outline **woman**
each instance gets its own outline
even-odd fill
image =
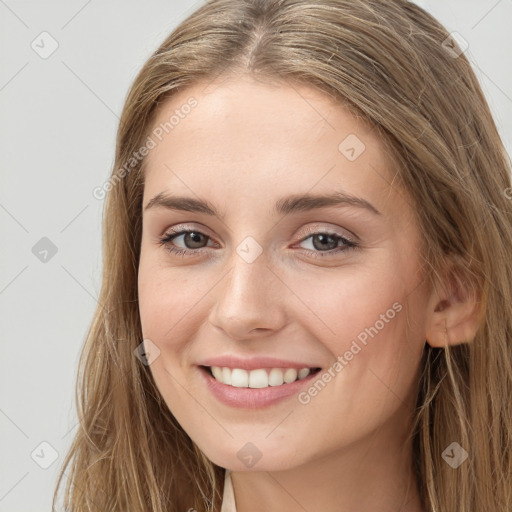
[[[62,470],[70,466],[65,506],[74,511],[288,510],[448,512],[503,511],[512,509],[512,346],[512,243],[509,162],[482,91],[460,46],[437,21],[419,7],[401,0],[210,0],[179,25],[144,65],[128,94],[119,127],[115,165],[105,190],[103,283],[98,307],[84,348],[78,398],[80,426]]]

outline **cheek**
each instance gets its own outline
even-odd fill
[[[311,331],[314,327],[316,337],[329,347],[332,354],[339,354],[349,349],[351,340],[358,339],[363,342],[369,336],[368,331],[375,332],[372,328],[376,325],[378,331],[389,335],[398,333],[397,320],[408,292],[408,284],[397,278],[398,272],[396,262],[383,261],[366,268],[340,268],[332,273],[319,273],[301,276],[299,280],[295,279],[297,286],[293,289],[299,299],[306,307],[302,306],[303,315],[295,315]],[[388,336],[393,339],[397,336]]]
[[[159,350],[159,356],[151,363],[149,367],[157,387],[161,393],[167,405],[172,412],[181,411],[181,416],[186,409],[186,398],[183,394],[182,384],[185,380],[184,367],[186,363],[187,340],[190,335],[188,331],[195,322],[194,314],[196,310],[192,307],[198,300],[197,286],[194,286],[195,280],[187,279],[186,272],[176,271],[163,267],[161,263],[150,261],[149,257],[141,254],[141,261],[139,266],[138,283],[139,310],[143,337],[156,344]]]
[[[179,332],[194,314],[194,308],[200,299],[207,291],[207,287],[203,290],[198,276],[181,269],[170,269],[157,262],[153,262],[141,255],[141,262],[139,266],[138,283],[138,291],[139,309],[143,335],[160,343],[168,344],[170,340],[180,340]],[[186,318],[186,322],[182,321]]]
[[[402,262],[399,258],[382,258],[380,262],[367,269],[352,270],[347,267],[336,274],[302,278],[296,291],[308,308],[301,320],[304,330],[312,333],[332,355],[331,373],[335,376],[331,390],[336,393],[343,410],[360,410],[387,401],[388,407],[395,394],[397,399],[388,411],[397,406],[408,397],[413,385],[424,344],[420,325],[413,333],[408,328],[407,315],[415,317],[424,314],[424,302],[419,290],[414,290],[418,283],[413,263]]]

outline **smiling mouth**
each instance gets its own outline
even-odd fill
[[[264,368],[249,370],[235,368],[212,366],[201,366],[199,367],[219,383],[239,388],[250,388],[257,389],[271,387],[285,386],[298,380],[302,380],[310,375],[320,372],[321,368],[303,368],[298,370],[294,368]]]

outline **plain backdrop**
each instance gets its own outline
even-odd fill
[[[74,393],[78,356],[95,308],[101,280],[101,220],[103,201],[95,198],[91,192],[108,178],[113,163],[115,135],[125,95],[139,68],[171,30],[201,4],[203,0],[100,1],[96,0],[22,1],[0,0],[0,181],[1,262],[0,267],[1,348],[0,369],[0,512],[31,512],[51,510],[51,500],[57,473],[76,429]],[[450,30],[457,32],[470,44],[466,52],[478,76],[509,154],[512,149],[512,37],[512,0],[435,0],[418,2]]]

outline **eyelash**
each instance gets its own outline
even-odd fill
[[[205,248],[193,249],[176,248],[169,243],[176,237],[189,233],[197,233],[207,237],[208,240],[212,239],[197,229],[187,229],[178,231],[167,233],[162,237],[159,240],[158,244],[165,247],[168,252],[176,256],[180,256],[184,257],[193,256],[202,253]],[[314,251],[307,249],[303,249],[307,255],[314,257],[329,257],[358,247],[358,244],[352,240],[338,234],[325,231],[315,231],[298,242],[301,243],[313,236],[321,234],[331,236],[345,244],[345,248],[338,248],[327,251]]]

